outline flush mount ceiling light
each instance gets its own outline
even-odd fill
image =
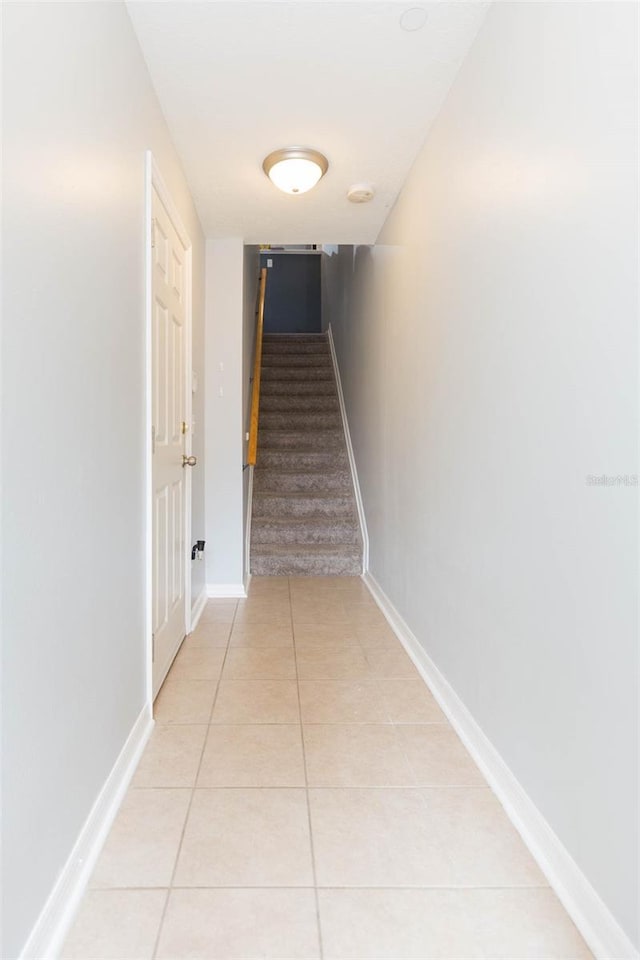
[[[267,156],[263,162],[263,169],[274,185],[284,192],[291,194],[300,194],[312,189],[326,172],[329,165],[325,156],[318,151],[310,148],[300,147],[288,147],[274,151]]]

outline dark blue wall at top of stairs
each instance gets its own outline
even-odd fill
[[[268,258],[272,261],[272,267],[268,269],[264,324],[264,333],[321,333],[321,301],[320,256],[316,254],[272,254],[267,251],[261,255],[261,267],[266,267]]]

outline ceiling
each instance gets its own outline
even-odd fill
[[[370,243],[374,242],[485,15],[487,2],[361,2],[244,0],[197,2],[190,0],[133,0],[127,6],[158,96],[189,182],[206,236],[214,238],[237,236],[254,243]],[[329,171],[314,190],[298,197],[277,191],[261,170],[262,159],[271,151],[290,144],[319,148],[329,159]],[[345,198],[348,187],[362,181],[373,183],[377,194],[369,204],[352,204]]]

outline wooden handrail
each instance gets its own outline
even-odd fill
[[[255,349],[253,379],[249,437],[247,461],[248,466],[255,466],[257,458],[259,412],[260,396],[261,372],[264,315],[267,273],[267,269],[262,267],[260,274],[257,315]]]

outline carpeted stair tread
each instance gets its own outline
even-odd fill
[[[288,343],[307,344],[321,344],[328,347],[328,340],[326,334],[301,334],[289,333],[285,334],[271,333],[265,333],[263,336],[263,344],[270,343],[284,344]]]
[[[354,518],[332,518],[328,520],[318,519],[314,521],[297,522],[291,519],[271,518],[255,518],[252,524],[252,539],[254,543],[282,545],[294,543],[333,544],[345,543],[356,544],[361,540],[358,525]]]
[[[359,575],[362,569],[362,541],[329,344],[326,335],[276,335],[265,335],[263,344],[262,381],[257,463],[254,474],[253,512],[251,542],[251,572],[258,575]]]
[[[263,354],[262,370],[280,369],[318,367],[332,370],[332,362],[329,354],[302,354],[294,353],[286,355],[274,354]]]
[[[333,378],[320,380],[316,379],[311,380],[273,379],[268,378],[261,383],[261,401],[268,397],[285,396],[293,398],[312,397],[316,398],[327,397],[336,398],[336,392]]]
[[[254,494],[253,511],[253,517],[302,517],[309,518],[327,516],[344,518],[354,516],[352,494],[325,493],[306,491],[290,491],[285,493],[269,492],[262,492]]]
[[[306,353],[316,353],[327,354],[329,346],[326,341],[319,342],[315,341],[307,342],[306,340],[298,341],[284,340],[280,342],[264,338],[262,345],[262,356],[263,360],[275,353],[279,356],[286,356],[293,353],[299,354]]]
[[[332,411],[300,411],[288,412],[281,410],[276,412],[268,411],[260,414],[260,430],[283,430],[296,431],[334,429],[340,429],[342,423],[340,413]]]
[[[252,546],[251,563],[251,570],[254,575],[321,576],[356,576],[362,573],[362,548],[360,544],[351,545],[339,544],[289,544],[277,546],[270,544],[256,544]]]
[[[305,413],[334,413],[340,416],[340,410],[337,397],[324,395],[286,395],[262,395],[261,400],[261,418],[270,413],[300,414]]]
[[[259,493],[268,491],[283,492],[299,492],[315,490],[321,490],[325,492],[335,492],[348,493],[351,489],[351,477],[348,470],[336,469],[320,471],[309,468],[305,471],[301,470],[285,470],[276,468],[266,469],[257,468],[254,477],[254,491]]]
[[[329,365],[324,364],[316,366],[262,366],[261,379],[263,382],[272,380],[285,381],[313,380],[322,381],[329,381],[334,384],[333,368]]]
[[[337,545],[333,544],[302,544],[299,546],[304,547],[303,553],[316,556],[331,555],[337,552]],[[282,556],[292,553],[292,548],[296,546],[295,544],[283,544],[279,545],[267,544],[258,544],[256,547],[256,553],[264,555],[268,552]],[[349,545],[348,552],[352,555],[358,552],[354,549],[355,545]],[[360,553],[360,562],[361,560],[362,547],[358,544],[358,549]]]
[[[316,471],[325,470],[330,471],[341,467],[348,470],[349,466],[346,450],[319,451],[316,446],[310,445],[309,450],[287,450],[258,448],[257,470],[261,471],[286,469],[295,472],[296,469],[308,469]]]
[[[326,450],[333,449],[339,450],[343,439],[339,431],[331,429],[308,431],[274,430],[259,431],[259,443],[262,443],[264,449],[293,449],[301,451],[312,450],[321,448]]]

